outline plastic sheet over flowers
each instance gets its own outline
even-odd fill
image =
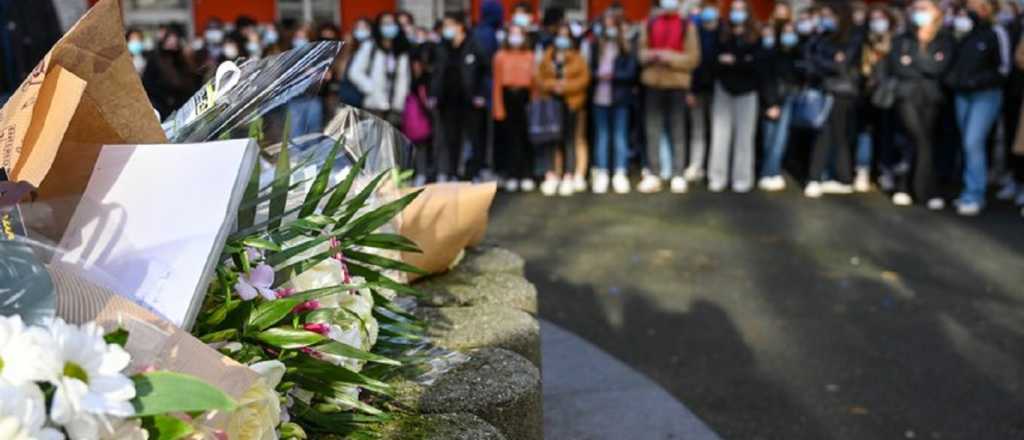
[[[335,42],[318,42],[258,60],[249,60],[238,66],[228,62],[219,67],[213,80],[206,84],[183,106],[166,119],[163,126],[169,140],[173,143],[203,142],[217,139],[237,129],[247,128],[249,124],[274,109],[320,84],[333,64],[342,44]]]

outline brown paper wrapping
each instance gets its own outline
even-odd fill
[[[101,0],[56,44],[0,110],[0,165],[8,169],[13,181],[26,181],[39,188],[39,195],[42,199],[80,196],[87,184],[100,149],[105,144],[158,144],[167,142],[127,50],[119,0]],[[61,231],[71,212],[58,213],[57,230]]]
[[[85,280],[69,269],[53,266],[48,268],[57,293],[56,300],[57,315],[70,323],[79,324],[95,321],[109,331],[122,327],[130,333],[126,348],[132,355],[132,369],[140,369],[150,367],[187,374],[197,377],[217,387],[235,399],[240,398],[256,380],[258,375],[250,369],[221,354],[189,334],[125,298]]]
[[[418,245],[424,253],[402,253],[402,261],[432,273],[440,273],[448,270],[464,248],[480,243],[484,238],[488,222],[489,210],[496,192],[496,184],[447,183],[428,185],[424,190],[402,213],[401,234]]]

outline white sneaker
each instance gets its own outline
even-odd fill
[[[658,177],[652,174],[645,174],[642,179],[640,183],[638,184],[637,189],[640,193],[647,194],[656,193],[662,191],[662,180]]]
[[[546,178],[540,186],[541,193],[545,196],[553,196],[557,193],[560,186],[560,181],[556,178]]]
[[[732,189],[734,193],[743,194],[751,192],[753,188],[753,185],[748,184],[744,185],[740,184],[735,184],[734,182]]]
[[[450,178],[447,174],[438,174],[437,179],[436,178],[437,183],[445,183],[449,182]]]
[[[911,197],[908,193],[898,192],[893,195],[892,200],[893,204],[897,206],[910,206],[913,202]]]
[[[704,171],[698,166],[692,166],[687,168],[684,172],[683,176],[686,181],[690,182],[698,182],[704,179]]]
[[[865,193],[870,191],[870,170],[866,168],[861,168],[857,170],[854,184],[853,186],[855,191],[859,193]]]
[[[726,187],[726,183],[720,182],[709,181],[708,186],[709,191],[715,193],[719,193],[724,191]]]
[[[688,192],[688,185],[687,181],[684,177],[680,176],[676,176],[671,179],[670,184],[670,191],[675,194],[682,194]]]
[[[607,170],[594,170],[592,173],[592,192],[595,194],[606,194],[608,190],[610,181]]]
[[[773,191],[774,177],[762,177],[758,182],[758,188],[763,191]]]
[[[957,213],[962,216],[973,217],[979,215],[981,212],[981,205],[978,203],[965,203],[961,202],[957,204]]]
[[[853,194],[853,187],[850,185],[841,183],[841,182],[831,180],[825,182],[821,184],[821,189],[822,193],[827,194],[840,195]]]
[[[934,211],[940,211],[945,209],[945,200],[941,198],[931,198],[927,203],[927,209]]]
[[[526,192],[533,192],[536,188],[536,182],[532,179],[529,178],[520,180],[520,187],[521,191]]]
[[[820,182],[812,181],[807,184],[804,191],[804,195],[809,198],[820,198],[823,194]]]
[[[769,192],[775,192],[784,190],[787,186],[786,181],[784,177],[780,175],[777,176],[765,177],[761,179],[758,186],[761,190]]]
[[[631,190],[631,185],[628,177],[625,173],[617,172],[612,179],[612,186],[615,193],[620,194],[628,194]]]
[[[587,185],[586,178],[582,175],[576,175],[573,181],[574,187],[574,192],[585,192],[587,189]]]
[[[1011,181],[1002,187],[997,193],[995,197],[1001,201],[1006,201],[1013,200],[1018,194],[1018,186],[1015,182]]]
[[[504,190],[507,192],[517,192],[519,189],[519,182],[515,179],[507,179],[504,183]]]
[[[572,196],[576,191],[576,183],[574,177],[570,175],[566,175],[561,181],[558,187],[558,194],[563,197]]]
[[[427,182],[427,178],[426,175],[420,174],[418,174],[413,180],[412,185],[413,187],[418,188],[425,186]]]

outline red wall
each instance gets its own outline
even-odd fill
[[[195,30],[198,33],[205,29],[208,20],[215,17],[227,22],[232,22],[240,15],[248,15],[260,23],[272,22],[276,20],[276,0],[245,0],[244,5],[240,2],[228,0],[193,0],[193,9]]]
[[[619,0],[622,5],[627,19],[631,21],[638,21],[642,20],[650,14],[652,3],[648,0]],[[595,18],[606,11],[615,0],[589,0],[589,14],[591,18]]]
[[[382,12],[396,10],[396,0],[341,0],[342,31],[347,33],[351,29],[351,25],[360,18],[366,17],[372,19]]]

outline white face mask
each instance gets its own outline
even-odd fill
[[[218,44],[223,41],[224,33],[221,29],[209,29],[205,32],[204,36],[207,41],[212,44]]]
[[[239,57],[239,50],[236,45],[230,44],[232,45],[225,45],[223,48],[223,54],[226,59],[233,60]]]
[[[254,41],[251,41],[246,44],[246,49],[249,53],[250,57],[257,58],[261,55],[262,49],[259,43]]]
[[[660,0],[660,5],[662,9],[669,10],[677,10],[679,7],[679,0]]]
[[[957,33],[964,34],[969,33],[973,28],[973,21],[969,17],[963,16],[958,16],[954,19],[953,24],[954,29]]]
[[[524,36],[520,34],[512,34],[507,37],[507,39],[509,46],[514,48],[518,48],[522,47],[525,42]]]
[[[889,31],[890,26],[889,21],[884,19],[872,19],[870,23],[870,27],[872,31],[877,34],[884,34]]]

